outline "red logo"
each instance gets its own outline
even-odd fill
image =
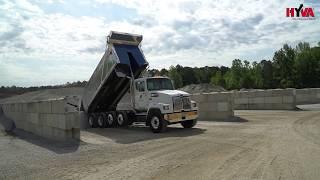
[[[303,8],[303,4],[300,4],[299,8],[286,8],[286,17],[299,17],[297,18],[302,17],[315,17],[314,13],[313,8],[309,7]]]

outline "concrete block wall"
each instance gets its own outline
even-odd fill
[[[10,119],[13,120],[17,128],[27,131],[46,138],[62,141],[65,141],[80,138],[79,113],[75,111],[75,108],[67,104],[69,98],[63,98],[59,99],[35,102],[26,102],[6,104],[0,104],[5,116]]]
[[[234,91],[234,109],[239,110],[292,110],[296,108],[296,100],[295,89],[272,89],[268,90],[264,90],[244,91]]]
[[[199,120],[226,120],[234,116],[233,106],[233,102],[232,93],[228,92],[213,92],[215,93],[211,93],[193,94],[190,98],[198,103],[199,111]]]
[[[303,89],[296,89],[296,101],[297,105],[306,104],[316,104],[320,103],[320,88],[307,88]]]

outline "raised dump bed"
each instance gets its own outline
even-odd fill
[[[88,113],[112,111],[116,109],[117,104],[130,87],[131,80],[137,78],[146,68],[148,64],[139,46],[143,36],[116,32],[112,31],[108,37],[107,49],[85,88],[81,104],[82,109]]]

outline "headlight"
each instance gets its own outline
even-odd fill
[[[169,110],[170,106],[168,105],[163,105],[163,110]]]
[[[197,103],[196,102],[192,102],[192,107],[197,107]]]

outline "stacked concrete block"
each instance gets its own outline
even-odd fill
[[[316,104],[320,103],[320,88],[308,88],[304,89],[296,89],[296,101],[298,105],[303,104]]]
[[[222,92],[218,93],[211,93],[193,94],[190,98],[198,103],[199,111],[199,120],[209,120],[207,121],[214,120],[225,120],[230,118],[234,116],[233,107],[233,102],[232,93],[226,92]]]
[[[46,138],[63,141],[75,139],[79,139],[80,137],[79,116],[78,112],[74,112],[75,108],[71,108],[69,107],[67,98],[63,98],[59,99],[54,99],[45,101],[33,102],[26,102],[6,104],[1,104],[5,116],[11,119],[15,122],[16,127],[35,134]]]
[[[234,91],[234,109],[243,110],[291,110],[295,109],[296,105],[295,89],[273,89],[269,90],[265,90],[243,91]]]

